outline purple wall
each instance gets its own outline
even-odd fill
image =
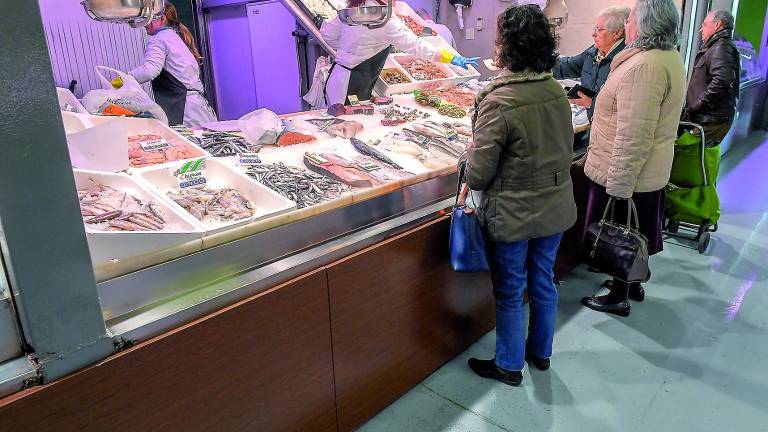
[[[236,119],[249,112],[254,110],[258,105],[253,69],[249,24],[246,5],[211,7],[208,19],[208,33],[212,72],[216,96],[217,112],[220,120]]]

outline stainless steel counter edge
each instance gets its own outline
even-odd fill
[[[451,174],[433,178],[394,190],[386,194],[320,213],[309,218],[286,224],[217,246],[103,282],[97,285],[104,317],[108,321],[143,309],[151,305],[161,303],[231,278],[235,275],[261,267],[332,240],[380,223],[445,199],[455,194],[455,175]]]
[[[133,341],[145,340],[189,322],[318,268],[434,219],[445,213],[453,204],[453,197],[364,229],[259,268],[249,271],[166,302],[146,308],[107,322],[108,328],[115,337]]]
[[[0,398],[19,391],[25,388],[27,380],[37,379],[37,372],[35,367],[28,357],[24,356],[0,363]]]

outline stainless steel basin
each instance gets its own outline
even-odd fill
[[[392,13],[392,0],[388,0],[388,5],[384,6],[364,6],[342,9],[338,11],[338,17],[342,23],[350,25],[363,25],[372,28],[379,28],[385,25],[391,17]]]
[[[165,0],[83,0],[81,3],[90,17],[95,20],[109,22],[120,22],[127,23],[135,27],[146,25],[152,20],[153,16],[159,15],[163,13],[165,6]]]

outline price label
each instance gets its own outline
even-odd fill
[[[200,170],[180,174],[177,178],[179,186],[179,189],[184,189],[194,187],[198,187],[205,186],[207,182],[204,171]]]
[[[141,147],[144,152],[150,152],[161,151],[171,147],[167,140],[161,138],[161,139],[152,140],[146,141],[141,141],[140,144]]]
[[[377,170],[381,168],[380,166],[370,162],[362,162],[357,165],[364,171],[371,172]]]
[[[246,152],[238,154],[238,164],[242,166],[251,166],[263,163],[262,162],[258,154],[253,152]]]
[[[196,160],[187,162],[184,164],[173,173],[177,178],[179,189],[184,189],[192,187],[201,187],[207,185],[207,180],[205,174],[205,159],[198,159]]]

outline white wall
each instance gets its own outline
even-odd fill
[[[560,33],[560,53],[564,55],[573,55],[582,51],[593,44],[591,35],[598,12],[606,7],[616,5],[633,7],[636,1],[634,0],[567,0],[567,4],[569,9],[569,17],[567,26]]]
[[[466,35],[458,29],[456,13],[447,0],[443,0],[441,7],[440,21],[448,26],[453,32],[460,52],[467,56],[479,56],[483,58],[489,58],[493,57],[497,17],[513,3],[509,1],[499,0],[474,0],[472,7],[463,11],[466,27],[475,27],[478,18],[483,18],[484,26],[483,31],[475,31],[474,39],[466,39]],[[624,5],[632,7],[636,0],[566,0],[569,11],[568,24],[560,33],[560,53],[564,55],[572,55],[580,52],[592,45],[591,30],[594,26],[595,17],[600,10],[611,5]],[[481,71],[486,75],[491,74],[483,66]],[[675,0],[680,8],[683,0]],[[410,2],[415,0],[406,0]]]

